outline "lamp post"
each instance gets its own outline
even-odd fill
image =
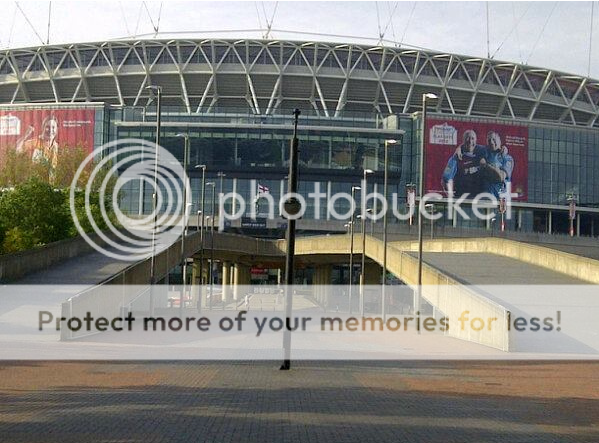
[[[288,221],[287,232],[287,245],[285,267],[286,300],[285,305],[286,320],[290,325],[292,314],[292,287],[294,280],[295,229],[296,225],[295,217],[290,217]],[[288,193],[292,194],[296,194],[298,189],[298,157],[299,153],[298,122],[301,113],[299,109],[295,109],[293,113],[294,119],[294,129],[292,142],[290,148],[288,183]],[[289,328],[285,328],[283,336],[283,344],[284,358],[280,370],[289,370],[291,362],[291,332]],[[296,197],[291,197],[285,203],[286,210],[291,216],[294,210],[296,215],[300,211],[299,202]]]
[[[357,217],[361,219],[362,247],[361,263],[360,286],[360,314],[363,318],[364,314],[364,288],[365,280],[364,276],[365,272],[365,258],[366,232],[365,228],[366,222],[366,218],[365,214],[372,212],[372,208],[367,208],[364,213]]]
[[[412,211],[415,206],[415,199],[416,185],[413,183],[410,183],[406,184],[406,200],[409,212],[409,226],[413,226],[413,215]]]
[[[155,286],[156,282],[155,262],[156,246],[157,214],[157,198],[158,186],[157,182],[159,155],[158,147],[160,146],[161,120],[161,108],[162,88],[159,86],[154,85],[145,87],[156,95],[156,132],[155,137],[156,151],[154,169],[154,182],[153,199],[152,197],[154,217],[152,233],[151,250],[150,284]],[[154,293],[152,289],[150,292],[150,304],[149,308],[151,317],[153,316],[154,310]]]
[[[198,211],[198,221],[200,233],[200,241],[201,245],[200,252],[200,265],[199,269],[200,281],[200,287],[199,296],[198,300],[197,307],[198,312],[201,312],[201,308],[203,288],[203,272],[204,250],[204,228],[205,210],[204,206],[205,200],[205,189],[206,183],[205,181],[206,165],[196,165],[194,169],[202,169],[202,174],[201,197],[200,208]],[[199,217],[201,213],[201,222]]]
[[[221,198],[222,200],[224,194],[223,193],[224,177],[226,177],[226,174],[220,171],[216,174],[219,179],[219,192],[218,194],[219,198],[219,202],[218,206],[219,210],[219,233],[224,227],[223,222],[223,218],[221,212]]]
[[[574,220],[576,217],[576,197],[572,194],[570,194],[567,199],[567,200],[569,204],[569,234],[572,238],[574,235]]]
[[[223,180],[226,175],[225,173],[219,171],[217,174],[217,178],[218,177],[220,181],[219,186],[219,196],[223,194]]]
[[[211,311],[212,300],[211,302],[212,290],[211,280],[212,274],[212,263],[208,263],[207,276],[207,280],[205,284],[209,290],[209,291],[206,297],[206,308]],[[206,223],[210,223],[212,216],[208,215],[204,218],[206,218]],[[206,229],[209,233],[209,225],[207,225]]]
[[[182,274],[183,278],[182,283],[182,290],[180,300],[180,316],[183,317],[184,305],[184,295],[186,286],[187,266],[187,261],[185,253],[185,238],[187,235],[187,220],[186,220],[188,204],[187,202],[188,198],[187,193],[188,186],[187,185],[187,175],[189,152],[189,146],[190,140],[188,134],[178,133],[176,137],[184,138],[184,152],[183,167],[184,171],[183,196],[182,232],[181,245],[182,269]]]
[[[211,215],[209,216],[211,221],[210,238],[211,236],[211,245],[209,273],[209,296],[208,309],[212,311],[213,297],[213,275],[214,253],[214,238],[215,204],[215,182],[210,182],[205,185],[212,187],[212,202]]]
[[[202,288],[201,273],[199,277],[198,294],[198,299],[196,304],[196,308],[198,313],[202,311],[201,310]],[[201,210],[197,210],[197,217],[196,232],[200,233],[200,218],[202,214]],[[192,280],[192,291],[193,289],[193,285],[197,283],[198,279],[198,278],[197,274],[195,277],[195,281]],[[199,247],[203,248],[203,244]],[[201,269],[201,261],[200,263],[200,271]]]
[[[371,212],[371,209],[366,210],[366,195],[368,191],[367,180],[367,175],[372,174],[374,171],[370,169],[364,169],[363,173],[362,196],[361,200],[362,240],[362,253],[361,264],[360,287],[360,315],[363,316],[364,314],[364,280],[365,258],[365,246],[366,242],[365,223],[366,223],[365,216],[366,213]]]
[[[425,205],[425,209],[430,209],[430,215],[431,213],[430,220],[431,228],[430,232],[430,236],[431,240],[433,239],[434,235],[434,217],[433,219],[434,213],[434,204],[430,203]]]
[[[499,207],[499,211],[501,215],[501,224],[500,226],[501,232],[505,232],[505,227],[506,229],[505,222],[505,213],[507,208],[507,204],[505,196],[500,198]]]
[[[383,218],[383,261],[382,278],[381,309],[383,321],[386,319],[386,296],[387,274],[387,233],[388,221],[387,217],[388,207],[385,207]],[[383,196],[386,205],[387,204],[388,174],[388,145],[393,145],[397,143],[397,140],[393,139],[386,139],[384,143],[384,173]]]
[[[424,194],[424,174],[425,160],[426,138],[426,126],[427,104],[427,99],[437,99],[436,95],[432,93],[424,93],[422,96],[422,111],[421,134],[421,147],[419,167],[419,183],[418,228],[418,240],[419,244],[418,249],[418,278],[417,282],[418,286],[417,291],[417,296],[414,301],[414,314],[418,313],[422,292],[422,263],[423,241],[423,215],[420,208]]]
[[[351,191],[351,202],[352,208],[351,215],[351,219],[349,223],[350,227],[350,244],[349,267],[349,314],[352,314],[353,283],[353,270],[354,266],[353,261],[354,252],[355,210],[355,191],[361,190],[361,186],[352,186]]]
[[[351,221],[343,225],[347,230],[346,234],[351,237],[352,233],[351,229],[352,223]],[[350,265],[352,261],[352,260],[351,256],[353,251],[352,250],[351,245],[350,247]],[[349,280],[349,291],[351,291],[351,280]],[[351,302],[351,297],[348,291],[348,297],[350,304]],[[349,274],[351,279],[351,266],[349,269]],[[349,308],[349,312],[351,312],[351,305]]]

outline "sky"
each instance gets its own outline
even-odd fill
[[[599,3],[592,9],[592,2],[488,2],[489,42],[487,46],[487,2],[396,2],[288,1],[274,2],[180,1],[146,2],[134,1],[82,1],[58,2],[23,1],[19,2],[2,2],[4,13],[0,15],[0,48],[36,46],[47,40],[48,10],[51,2],[50,44],[98,41],[153,33],[159,17],[159,37],[174,37],[173,32],[192,31],[187,37],[261,38],[264,32],[252,31],[262,28],[273,18],[270,37],[291,40],[346,41],[376,45],[380,33],[384,31],[384,38],[401,44],[477,57],[486,57],[489,53],[494,59],[559,70],[568,73],[599,78]],[[282,31],[295,31],[327,35],[303,35]],[[591,59],[589,72],[589,52]]]

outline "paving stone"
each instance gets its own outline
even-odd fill
[[[290,371],[278,371],[279,362],[10,362],[0,364],[0,442],[186,442],[190,441],[221,442],[383,442],[599,442],[599,362],[323,362],[297,361]]]

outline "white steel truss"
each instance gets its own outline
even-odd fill
[[[241,108],[256,114],[274,114],[288,108],[303,107],[328,117],[354,112],[379,114],[408,113],[420,110],[420,97],[423,92],[435,92],[440,98],[436,105],[437,113],[509,118],[599,127],[599,80],[506,62],[412,49],[334,43],[261,40],[180,39],[164,40],[112,41],[4,50],[0,52],[0,103],[97,102],[135,106],[142,104],[148,99],[147,85],[162,85],[164,105],[180,107],[182,112],[216,112],[220,109]]]

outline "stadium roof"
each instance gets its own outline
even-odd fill
[[[213,112],[219,108],[244,107],[257,114],[272,114],[283,108],[310,108],[324,116],[335,117],[347,112],[361,112],[383,114],[408,113],[420,110],[422,93],[433,92],[440,96],[434,111],[462,115],[497,117],[599,127],[599,80],[513,63],[412,48],[306,41],[210,38],[212,39],[123,40],[43,46],[0,51],[0,103],[105,102],[117,105],[143,106],[148,98],[147,85],[162,85],[164,105],[181,107],[186,112]]]

